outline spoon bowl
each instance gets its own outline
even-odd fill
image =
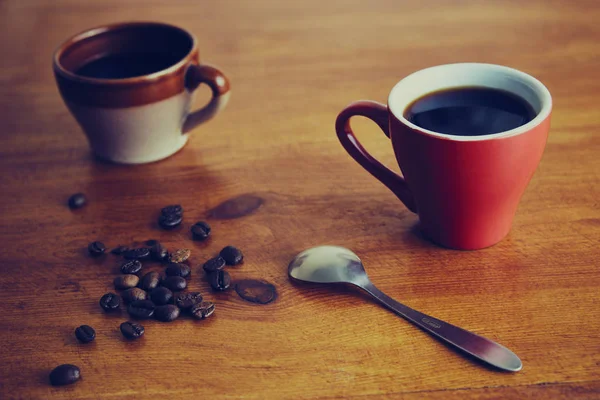
[[[349,283],[356,284],[355,282],[359,277],[366,276],[366,272],[359,257],[348,249],[337,246],[319,246],[299,253],[290,263],[288,269],[289,276],[300,281],[316,283]]]
[[[417,311],[396,301],[377,289],[369,279],[361,261],[359,257],[348,249],[336,246],[320,246],[303,251],[293,258],[288,267],[288,273],[290,277],[298,281],[329,284],[340,283],[352,284],[362,289],[387,308],[425,331],[470,355],[499,369],[514,372],[522,370],[522,364],[517,355],[505,347],[491,340]]]

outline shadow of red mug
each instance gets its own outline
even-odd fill
[[[496,244],[509,232],[520,199],[541,159],[549,132],[552,101],[549,91],[541,82],[529,75],[511,68],[491,64],[461,63],[432,67],[413,73],[396,84],[390,93],[387,106],[373,101],[358,101],[347,106],[337,117],[336,129],[339,140],[348,153],[364,168],[385,185],[413,212],[418,213],[421,229],[426,237],[444,247],[465,250],[481,249]],[[536,115],[530,122],[505,132],[474,136],[449,135],[427,130],[412,123],[405,116],[405,110],[416,100],[432,92],[461,87],[485,87],[507,91],[527,101],[533,108]],[[395,155],[403,177],[388,169],[369,154],[356,138],[350,126],[351,116],[364,116],[374,121],[391,140]]]

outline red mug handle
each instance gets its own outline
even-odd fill
[[[341,111],[336,120],[336,129],[337,135],[342,145],[346,150],[359,164],[391,190],[405,205],[409,210],[415,213],[417,212],[413,197],[404,178],[387,168],[368,153],[355,136],[350,126],[350,118],[354,116],[362,116],[371,119],[382,129],[386,136],[390,137],[389,126],[389,112],[386,106],[374,101],[358,101],[348,105],[345,109]]]

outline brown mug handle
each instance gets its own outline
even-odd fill
[[[200,65],[196,64],[190,64],[186,72],[185,79],[185,85],[187,89],[193,91],[201,84],[207,84],[210,88],[212,92],[212,97],[209,103],[202,108],[189,114],[183,124],[182,131],[184,134],[213,117],[225,107],[229,99],[230,93],[230,83],[226,76],[218,69],[212,66],[204,64]]]
[[[382,129],[386,136],[390,137],[389,126],[389,112],[386,106],[377,102],[371,101],[359,101],[349,104],[345,109],[341,111],[336,120],[336,129],[337,135],[342,145],[346,150],[359,164],[391,190],[405,205],[409,210],[415,213],[417,212],[413,197],[404,178],[387,168],[368,153],[355,136],[350,126],[350,118],[354,116],[363,116],[372,120]]]

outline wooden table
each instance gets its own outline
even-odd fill
[[[600,9],[596,1],[322,1],[147,1],[5,0],[0,2],[0,167],[1,252],[0,399],[108,399],[133,398],[203,399],[232,398],[265,399],[337,398],[444,399],[600,398],[600,212],[598,207],[600,162]],[[491,249],[469,252],[442,249],[424,240],[418,232],[416,217],[347,155],[334,135],[333,124],[338,111],[351,101],[363,98],[384,101],[395,81],[423,67],[459,61],[477,61],[508,65],[537,76],[554,95],[553,125],[543,160],[523,198],[510,235]],[[52,51],[66,37],[91,26],[122,20],[160,20],[187,27],[199,37],[202,59],[222,67],[232,79],[233,94],[226,112],[195,131],[185,150],[164,161],[144,166],[121,166],[98,162],[91,156],[85,138],[59,97],[50,68]],[[110,247],[158,238],[170,248],[191,247],[193,274],[190,284],[218,304],[214,318],[199,322],[183,318],[171,324],[147,321],[145,338],[136,342],[125,342],[117,328],[127,315],[107,316],[98,306],[98,298],[111,289],[118,258],[110,254],[94,260],[85,253],[88,242],[102,240]],[[362,258],[373,281],[385,292],[413,307],[498,341],[515,351],[524,361],[521,373],[500,373],[463,357],[355,291],[294,284],[287,279],[287,263],[297,252],[320,243],[348,246]],[[234,279],[259,278],[275,283],[280,297],[264,307],[246,302],[233,293],[211,294],[197,266],[229,243],[245,251],[244,266],[231,270]],[[389,165],[396,167],[390,144],[374,124],[359,119],[353,122],[365,146]],[[258,210],[239,218],[221,219],[208,215],[215,206],[238,197],[263,200]],[[172,233],[159,230],[154,223],[161,206],[180,202],[186,210],[184,226]],[[80,365],[84,379],[70,387],[54,388],[48,384],[48,371],[62,362]],[[213,237],[207,244],[190,241],[189,224],[204,219],[212,223]],[[97,328],[97,340],[91,345],[77,344],[72,330],[82,323]],[[65,206],[70,194],[81,191],[87,194],[90,204],[75,213]],[[199,106],[209,96],[206,89],[197,100]]]

